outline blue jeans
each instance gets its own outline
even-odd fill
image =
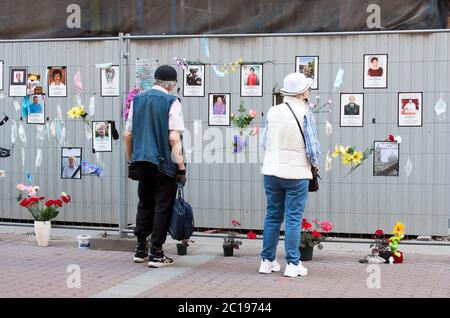
[[[267,214],[265,219],[263,237],[263,249],[261,253],[261,257],[270,261],[275,260],[281,225],[285,218],[285,253],[287,263],[298,265],[300,260],[300,250],[299,250],[303,211],[307,200],[309,183],[309,179],[284,179],[273,176],[264,176],[264,185],[267,198]]]

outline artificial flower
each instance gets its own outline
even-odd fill
[[[404,224],[400,223],[402,222],[397,222],[397,224],[396,224],[394,229],[393,234],[397,236],[402,236],[404,234],[405,228]]]
[[[322,229],[323,232],[326,233],[330,232],[333,228],[332,222],[331,224],[329,221],[324,221],[320,223],[320,225]]]
[[[332,157],[334,158],[338,157],[339,153],[340,155],[340,150],[337,144],[335,147],[334,153],[333,151]]]
[[[257,115],[256,111],[252,109],[251,110],[250,108],[249,113],[252,118],[255,118]]]
[[[362,157],[363,159],[363,153],[358,151],[356,152],[354,152],[353,156],[352,154],[352,159],[354,163],[358,164],[361,163]]]
[[[247,232],[247,237],[251,240],[253,240],[257,238],[257,235],[251,231],[248,233]]]
[[[26,187],[25,186],[25,185],[21,183],[22,184],[19,184],[15,187],[20,191],[24,191]]]

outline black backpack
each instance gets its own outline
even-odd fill
[[[185,240],[190,238],[194,231],[194,222],[193,211],[191,205],[184,200],[184,194],[183,187],[179,185],[177,192],[177,196],[175,200],[170,223],[169,228],[169,233],[173,239],[178,241]]]

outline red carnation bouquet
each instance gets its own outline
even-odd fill
[[[49,221],[57,217],[59,213],[58,209],[71,202],[71,196],[63,192],[59,198],[55,200],[47,200],[43,197],[39,195],[39,190],[40,190],[38,186],[27,186],[20,184],[15,187],[19,190],[19,194],[16,201],[20,202],[20,206],[29,210],[33,217],[35,221],[43,221],[41,222]],[[24,192],[27,195],[24,198]]]

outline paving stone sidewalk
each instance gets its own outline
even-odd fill
[[[197,237],[189,248],[187,256],[176,256],[175,242],[168,241],[165,252],[175,260],[174,266],[158,269],[151,269],[142,264],[131,263],[132,253],[111,251],[87,250],[78,249],[72,237],[53,237],[50,247],[36,247],[33,235],[22,233],[0,233],[0,297],[7,298],[23,297],[27,298],[44,297],[84,297],[195,298],[271,298],[334,297],[338,298],[357,297],[431,297],[450,298],[450,246],[401,246],[406,256],[404,264],[398,265],[380,264],[380,288],[367,288],[367,280],[371,273],[367,272],[368,265],[357,263],[370,249],[367,244],[341,243],[325,243],[325,249],[321,251],[315,249],[313,261],[304,263],[310,274],[305,277],[291,278],[283,277],[281,272],[268,275],[258,274],[260,249],[263,242],[246,240],[240,250],[235,251],[235,257],[223,257],[221,246],[222,239]],[[71,273],[66,270],[73,263],[81,268],[81,288],[67,288],[67,280]],[[284,270],[283,253],[283,242],[279,243],[279,258]]]

